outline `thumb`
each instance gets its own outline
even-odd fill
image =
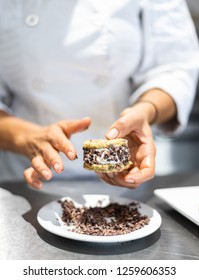
[[[130,115],[125,115],[121,117],[110,127],[111,128],[107,131],[106,136],[109,139],[113,139],[121,137],[121,138],[127,136],[132,131],[134,127],[133,126],[132,119],[131,121]]]

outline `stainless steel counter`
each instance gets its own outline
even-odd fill
[[[181,174],[174,174],[167,176],[157,177],[148,183],[141,186],[135,190],[130,190],[123,188],[109,186],[98,180],[93,178],[66,182],[60,181],[46,183],[42,191],[37,191],[27,187],[23,182],[1,184],[0,191],[0,259],[13,260],[38,260],[42,259],[51,260],[61,260],[65,259],[76,260],[90,259],[101,260],[105,259],[118,260],[132,259],[147,260],[170,260],[174,259],[199,260],[199,228],[193,223],[154,196],[153,190],[157,188],[196,185],[199,183],[199,174],[195,173]],[[40,226],[37,221],[37,213],[40,208],[47,203],[61,197],[69,195],[72,196],[87,193],[109,194],[115,196],[131,197],[131,198],[145,203],[156,209],[160,214],[162,218],[162,223],[161,228],[154,233],[146,237],[137,240],[120,243],[103,244],[75,241],[55,235],[47,231]]]

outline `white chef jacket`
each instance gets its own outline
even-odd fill
[[[161,88],[170,94],[176,102],[178,112],[179,130],[183,129],[186,125],[193,102],[198,75],[198,43],[195,30],[185,1],[181,0],[81,0],[76,1],[72,0],[1,0],[0,5],[0,109],[30,121],[43,125],[47,125],[63,119],[77,119],[88,116],[92,119],[91,127],[85,132],[75,134],[71,139],[78,152],[78,160],[71,162],[62,154],[65,164],[65,170],[62,175],[66,178],[91,174],[82,168],[82,144],[84,140],[89,139],[104,138],[105,132],[118,117],[121,111],[147,90],[153,88]],[[0,181],[22,179],[24,169],[30,166],[30,161],[23,156],[1,150],[0,155]]]

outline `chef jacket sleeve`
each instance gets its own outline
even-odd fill
[[[6,113],[11,114],[13,113],[11,109],[12,99],[13,101],[13,96],[11,92],[7,86],[1,78],[1,75],[0,78],[0,110],[3,111],[8,112]]]
[[[158,88],[163,90],[169,94],[176,103],[177,111],[177,119],[179,124],[174,129],[172,124],[156,127],[160,133],[169,133],[176,134],[184,130],[187,124],[194,100],[195,96],[198,77],[199,61],[199,49],[197,36],[193,22],[186,3],[184,0],[156,0],[150,1],[141,1],[141,26],[143,34],[143,54],[139,69],[136,74],[132,76],[135,86],[135,90],[130,100],[131,104],[137,100],[143,93],[153,88]]]

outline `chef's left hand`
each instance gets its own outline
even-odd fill
[[[132,167],[128,170],[122,172],[114,173],[105,173],[97,172],[97,175],[104,181],[109,184],[123,187],[132,188],[136,188],[141,184],[153,178],[155,173],[155,160],[156,150],[153,138],[151,127],[149,123],[152,118],[153,118],[154,110],[150,104],[145,103],[141,103],[133,106],[124,110],[121,115],[119,119],[112,125],[106,134],[107,139],[122,138],[127,138],[131,156]]]

